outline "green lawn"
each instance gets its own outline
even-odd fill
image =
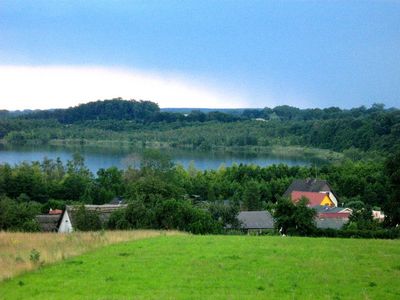
[[[242,236],[172,236],[154,238],[107,246],[101,249],[0,283],[0,299],[202,299],[206,298],[221,299],[400,299],[400,241],[384,240],[262,237]]]

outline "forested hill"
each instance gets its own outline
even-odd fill
[[[400,147],[400,110],[395,108],[385,109],[383,105],[375,104],[369,108],[361,107],[350,109],[342,109],[335,107],[320,109],[301,109],[284,105],[273,108],[255,109],[245,109],[238,114],[238,110],[214,110],[206,111],[194,110],[189,113],[174,111],[161,111],[157,104],[149,101],[124,100],[116,99],[93,102],[66,109],[60,109],[34,112],[14,117],[7,117],[7,112],[3,112],[3,118],[0,114],[0,139],[9,144],[46,143],[52,140],[96,140],[101,139],[131,141],[141,144],[157,144],[204,149],[211,149],[215,147],[256,146],[262,147],[274,145],[315,147],[340,151],[355,148],[365,151],[375,151],[390,152]]]
[[[380,114],[385,114],[386,125],[389,126],[395,122],[394,117],[399,114],[399,110],[394,108],[385,109],[383,104],[375,104],[368,108],[364,106],[350,109],[341,109],[337,107],[301,109],[286,105],[277,106],[273,108],[239,109],[215,109],[201,108],[197,109],[185,108],[170,108],[160,109],[157,103],[149,101],[124,100],[120,97],[115,99],[91,102],[66,109],[58,109],[27,112],[19,114],[8,112],[10,116],[20,116],[25,119],[53,119],[65,124],[93,120],[133,120],[139,122],[174,122],[178,121],[193,122],[202,122],[213,121],[228,122],[252,119],[256,119],[290,121],[307,121],[311,120],[348,119],[358,120],[370,117],[375,117]],[[7,111],[1,111],[0,117],[7,115]]]
[[[150,120],[160,113],[160,110],[157,104],[153,102],[147,101],[123,100],[119,98],[116,99],[92,102],[65,109],[45,110],[28,114],[22,117],[29,119],[55,119],[62,123],[72,123],[90,120],[126,120],[145,121]]]

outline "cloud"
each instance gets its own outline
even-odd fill
[[[244,98],[236,91],[229,91],[218,89],[203,81],[200,82],[183,78],[182,75],[116,68],[93,66],[18,66],[0,65],[0,109],[28,109],[63,108],[95,100],[119,97],[126,99],[149,100],[156,102],[162,107],[199,107],[222,108],[247,107]]]

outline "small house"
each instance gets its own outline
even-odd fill
[[[45,232],[57,232],[58,230],[61,219],[62,214],[62,210],[51,210],[51,208],[48,214],[41,214],[36,216],[35,218],[39,225],[40,231]]]
[[[270,229],[274,229],[274,220],[271,214],[267,211],[242,211],[238,214],[237,219],[239,220],[242,229],[248,232],[251,231],[256,231],[260,232],[263,230]]]
[[[330,200],[333,204],[337,208],[338,204],[337,198],[329,184],[326,180],[314,179],[295,179],[287,189],[283,195],[285,197],[292,199],[292,192],[304,192],[319,193],[328,195]]]
[[[325,229],[329,228],[334,229],[341,229],[349,220],[350,215],[351,217],[352,211],[350,208],[340,207],[317,206],[312,208],[317,212],[316,220],[316,225],[318,228]]]
[[[107,204],[103,205],[84,205],[84,208],[89,211],[96,212],[99,216],[100,220],[102,224],[106,224],[109,219],[111,215],[114,211],[122,208],[126,208],[128,206],[125,204]],[[58,232],[61,233],[69,233],[74,231],[75,225],[75,216],[80,206],[66,206],[59,225]]]
[[[351,209],[343,207],[338,207],[338,203],[337,198],[330,185],[326,180],[314,179],[295,179],[285,192],[283,196],[291,199],[296,204],[303,196],[309,200],[309,207],[313,208],[317,213],[315,220],[316,227],[324,229],[325,228],[339,229],[350,220],[348,219],[352,213]]]
[[[378,221],[379,222],[383,222],[385,218],[385,216],[383,212],[379,210],[372,210],[372,215],[373,219]]]

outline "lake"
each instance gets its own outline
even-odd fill
[[[0,145],[0,163],[8,163],[12,165],[20,163],[24,161],[41,161],[46,157],[50,159],[56,159],[58,156],[64,163],[71,159],[74,153],[79,153],[84,157],[86,166],[95,174],[99,168],[107,168],[113,166],[120,168],[126,168],[138,159],[141,150],[124,147],[113,147],[79,146],[72,147],[60,146],[16,146]],[[308,157],[289,157],[286,155],[275,155],[263,153],[224,152],[199,151],[180,149],[163,149],[162,152],[168,154],[176,164],[182,164],[186,169],[192,162],[197,169],[203,170],[219,168],[221,165],[230,166],[235,163],[240,164],[253,164],[261,166],[265,166],[282,163],[291,166],[302,166],[311,165],[318,162]]]

